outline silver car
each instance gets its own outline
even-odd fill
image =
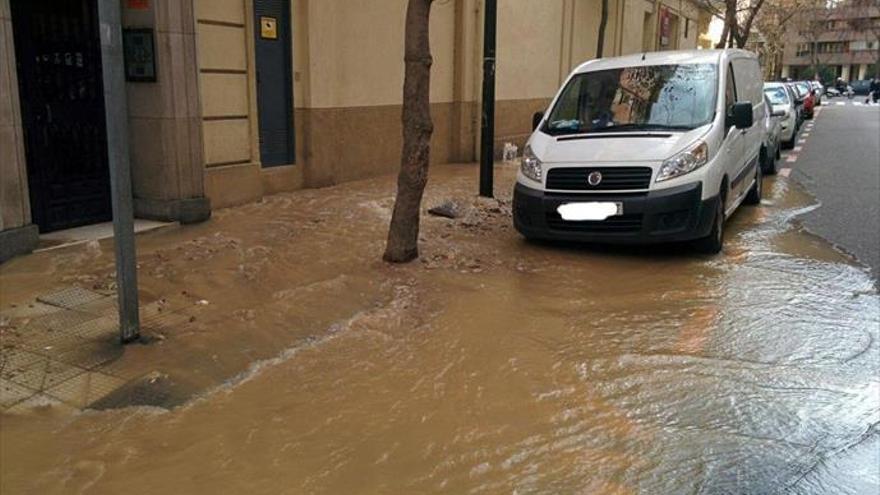
[[[764,84],[764,93],[771,105],[774,118],[778,120],[780,125],[780,137],[782,148],[789,149],[793,147],[796,139],[797,129],[799,125],[799,114],[797,105],[790,93],[785,87],[785,83],[777,82],[768,82]]]
[[[762,173],[769,175],[774,175],[777,171],[777,161],[781,156],[781,142],[782,122],[783,112],[773,112],[773,106],[765,89],[764,100],[765,107],[764,130],[764,139],[761,147],[760,158]]]
[[[822,83],[816,80],[810,81],[812,87],[815,100],[815,106],[822,106],[823,98],[825,94],[825,88]]]

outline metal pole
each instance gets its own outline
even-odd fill
[[[107,136],[108,159],[110,171],[114,237],[115,247],[120,337],[122,343],[130,342],[139,338],[139,318],[135,246],[133,222],[133,208],[128,139],[128,115],[124,71],[120,4],[119,0],[97,0],[100,29],[105,112]]]
[[[484,24],[482,102],[481,135],[480,170],[480,195],[484,197],[493,197],[494,136],[496,48],[496,32],[497,10],[496,0],[485,0]]]

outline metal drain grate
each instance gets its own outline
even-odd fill
[[[83,288],[74,286],[60,290],[50,294],[37,297],[37,301],[59,307],[70,309],[107,297],[105,295]]]

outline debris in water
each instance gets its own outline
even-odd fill
[[[440,205],[433,207],[428,210],[428,213],[437,216],[451,219],[455,219],[461,217],[461,208],[455,201],[447,200]]]

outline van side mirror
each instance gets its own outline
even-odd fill
[[[751,102],[746,101],[744,102],[738,102],[733,105],[731,115],[727,116],[732,125],[739,129],[746,129],[752,127],[753,123],[753,108]]]
[[[544,112],[537,112],[533,114],[532,121],[532,130],[537,129],[543,119],[544,115]]]

